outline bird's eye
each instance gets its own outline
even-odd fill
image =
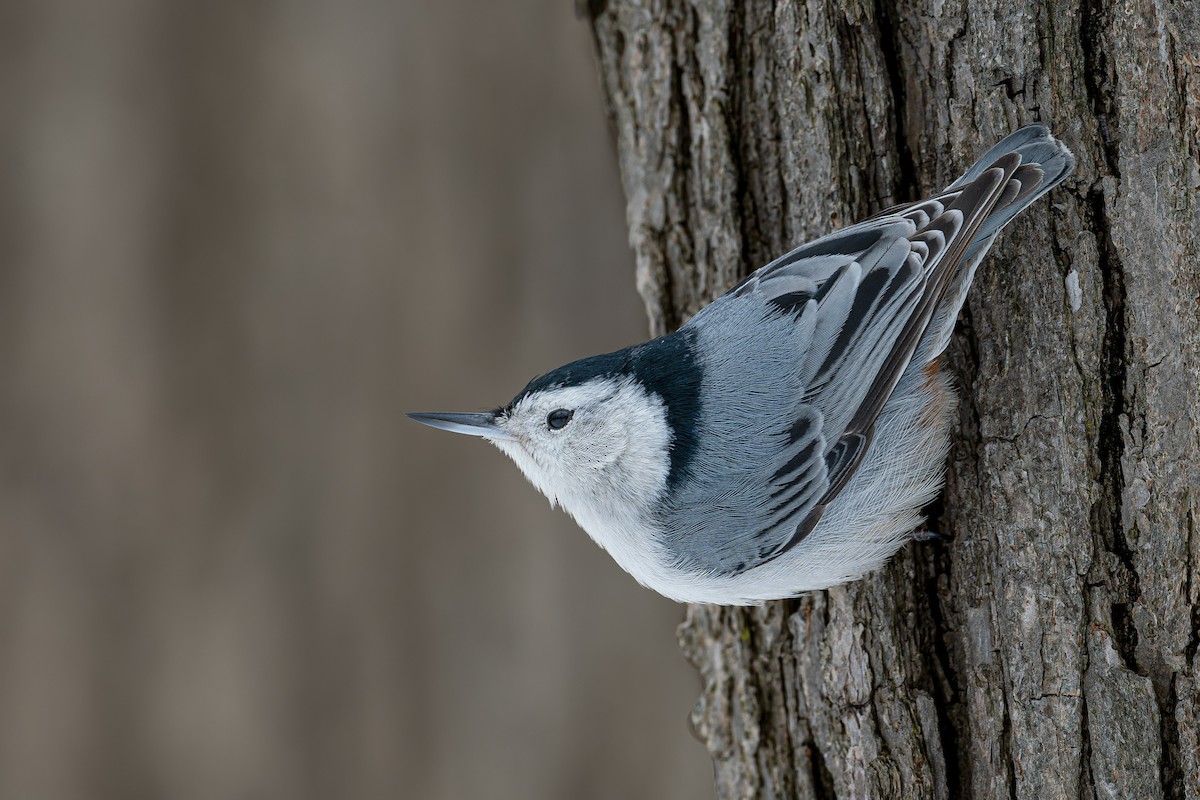
[[[571,420],[573,416],[573,411],[565,409],[557,409],[549,413],[547,420],[547,425],[552,430],[559,430],[565,427]]]

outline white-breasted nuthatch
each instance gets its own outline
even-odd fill
[[[741,605],[786,597],[847,582],[881,566],[919,528],[922,508],[936,496],[943,482],[953,394],[937,358],[945,348],[979,262],[1002,227],[1071,172],[1074,156],[1043,125],[1031,125],[1004,138],[946,190],[928,199],[891,208],[864,222],[804,244],[747,277],[671,334],[612,353],[581,359],[533,380],[507,406],[488,413],[409,415],[433,427],[486,438],[511,457],[537,488],[566,511],[639,582],[678,601]]]

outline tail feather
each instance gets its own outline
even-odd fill
[[[1018,214],[1064,180],[1074,167],[1074,157],[1070,150],[1052,135],[1047,126],[1036,124],[1021,128],[1003,139],[983,154],[971,168],[945,190],[949,193],[967,189],[990,168],[1015,153],[1020,159],[1020,165],[1013,173],[988,218],[981,224],[961,262],[961,267],[950,283],[913,362],[923,365],[945,350],[979,263],[1000,230]]]
[[[1051,134],[1045,125],[1035,124],[1021,128],[1003,139],[985,152],[969,170],[948,187],[947,192],[959,189],[974,181],[996,162],[1014,153],[1021,157],[1021,166],[1011,179],[1020,182],[1020,190],[1011,198],[1007,198],[1008,188],[989,218],[981,227],[969,252],[968,259],[985,249],[994,235],[1024,209],[1060,183],[1072,171],[1075,162],[1072,152]]]
[[[1022,164],[1034,164],[1041,167],[1046,176],[1045,191],[1057,184],[1070,172],[1074,164],[1073,154],[1058,140],[1051,133],[1046,125],[1034,124],[1023,127],[1004,138],[987,150],[970,169],[946,189],[951,190],[959,188],[973,181],[997,161],[1012,152],[1020,155]]]

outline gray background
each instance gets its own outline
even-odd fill
[[[682,609],[638,587],[486,444],[418,427],[403,410],[473,410],[503,403],[533,375],[571,359],[645,338],[612,147],[601,105],[589,33],[565,2],[154,2],[150,0],[10,0],[0,5],[0,525],[0,798],[700,798],[712,795],[709,761],[685,722],[699,686],[674,641]]]

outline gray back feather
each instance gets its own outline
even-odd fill
[[[681,567],[716,574],[736,574],[774,559],[803,539],[855,472],[872,440],[875,421],[914,356],[926,362],[942,351],[978,259],[1004,224],[1064,177],[1073,165],[1070,153],[1041,126],[1030,126],[1011,135],[986,153],[964,176],[935,198],[894,208],[872,219],[806,244],[762,268],[697,314],[686,326],[696,332],[696,351],[703,363],[698,441],[688,481],[669,493],[659,521],[665,546]]]

